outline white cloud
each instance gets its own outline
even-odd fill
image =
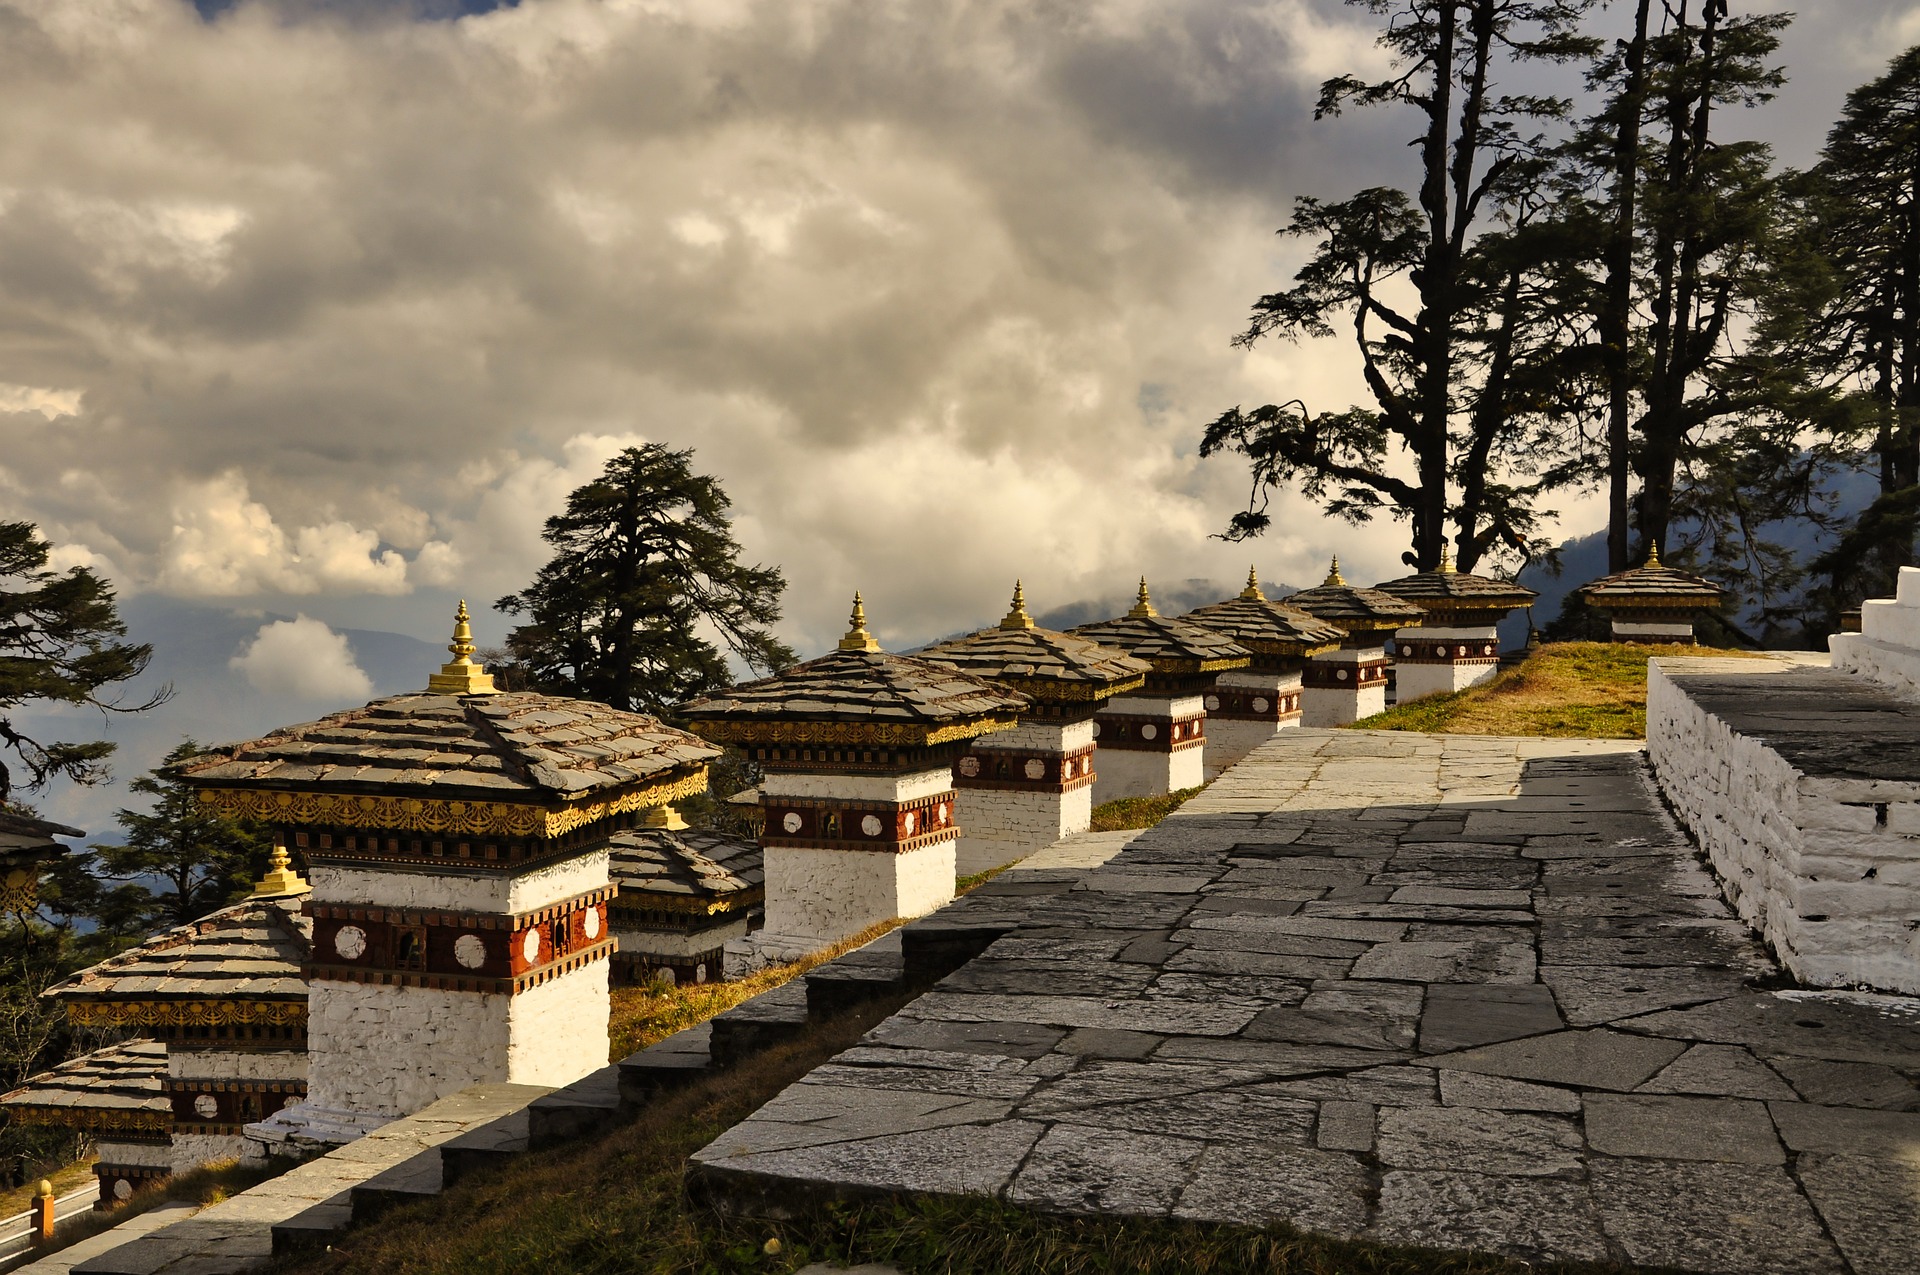
[[[78,390],[64,390],[0,383],[0,413],[17,413],[37,411],[50,421],[63,417],[76,415],[80,408],[83,392]]]
[[[366,700],[373,692],[372,681],[355,661],[346,638],[322,622],[302,615],[292,619],[264,623],[246,649],[229,661],[229,667],[242,674],[255,689],[270,694],[294,696],[304,700],[349,703]]]
[[[408,588],[406,559],[394,549],[380,550],[378,534],[337,520],[284,532],[264,505],[251,499],[244,475],[232,470],[187,488],[175,503],[173,532],[161,550],[157,585],[161,590],[192,596],[244,596],[265,593],[307,594],[319,592],[405,593]]]

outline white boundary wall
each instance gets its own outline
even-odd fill
[[[1912,781],[1827,779],[1804,776],[1759,739],[1739,734],[1689,699],[1655,660],[1648,668],[1647,749],[1661,789],[1708,856],[1736,912],[1762,935],[1797,978],[1819,987],[1853,986],[1920,994],[1920,888],[1920,775]]]

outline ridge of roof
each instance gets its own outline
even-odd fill
[[[308,987],[300,968],[311,953],[312,921],[297,908],[297,900],[248,898],[185,924],[155,934],[134,947],[77,972],[42,993],[53,1000],[160,1000],[165,999],[306,1000]]]
[[[841,648],[772,676],[740,685],[682,704],[679,711],[691,722],[719,724],[746,721],[859,722],[934,728],[1014,713],[1031,706],[1026,695],[933,661],[878,651]]]

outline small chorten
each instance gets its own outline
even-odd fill
[[[1462,690],[1492,678],[1499,668],[1498,624],[1505,616],[1534,602],[1535,592],[1510,582],[1456,570],[1449,545],[1444,545],[1438,568],[1379,584],[1377,588],[1421,609],[1425,619],[1395,633],[1395,670],[1397,702],[1405,702],[1428,695]]]
[[[311,891],[311,885],[294,870],[283,838],[276,836],[271,849],[267,873],[255,884],[251,898],[261,899],[303,895]]]
[[[726,689],[680,706],[680,713],[707,739],[737,747],[766,773],[760,789],[767,918],[763,930],[725,945],[728,978],[772,962],[798,959],[886,919],[921,915],[951,900],[955,882],[956,817],[952,767],[974,738],[1014,726],[1018,715],[1031,707],[1028,697],[939,663],[885,652],[867,631],[862,598],[856,593],[850,630],[833,651],[777,675]]]
[[[1425,614],[1419,607],[1379,590],[1350,585],[1342,576],[1336,555],[1322,585],[1290,595],[1284,602],[1344,631],[1343,648],[1312,655],[1302,673],[1302,725],[1309,727],[1340,726],[1384,710],[1391,663],[1384,647],[1389,636],[1404,628],[1420,624]]]
[[[963,876],[1000,866],[1090,827],[1095,774],[1094,716],[1104,702],[1141,688],[1152,666],[1119,650],[1076,636],[1039,628],[1026,612],[1023,586],[1017,581],[1009,614],[995,627],[937,643],[920,652],[920,657],[1019,692],[1031,701],[1015,729],[987,735],[956,761],[953,772],[963,830],[956,852],[958,870]]]
[[[1070,633],[1145,661],[1151,668],[1140,691],[1109,699],[1095,716],[1094,733],[1100,752],[1094,802],[1098,804],[1127,797],[1161,795],[1205,782],[1205,697],[1224,672],[1246,668],[1252,657],[1248,650],[1217,630],[1180,618],[1162,616],[1152,602],[1146,579],[1142,577],[1134,607],[1116,619],[1076,627]]]
[[[1182,618],[1224,634],[1253,654],[1248,668],[1224,672],[1204,699],[1208,716],[1206,770],[1211,777],[1238,761],[1278,731],[1301,724],[1302,672],[1312,656],[1337,650],[1346,637],[1342,629],[1288,604],[1268,600],[1260,587],[1256,569],[1250,568],[1246,585],[1235,598],[1195,609]]]
[[[453,638],[447,649],[456,657],[429,678],[428,691],[438,694],[471,695],[489,695],[499,693],[491,676],[470,658],[476,649],[472,639],[470,617],[466,602],[463,598],[458,607]]]
[[[1644,565],[1592,581],[1576,591],[1587,605],[1609,616],[1612,641],[1625,643],[1693,645],[1695,641],[1694,624],[1698,617],[1718,609],[1727,593],[1716,583],[1660,562],[1657,542],[1652,542]]]

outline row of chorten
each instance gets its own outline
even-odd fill
[[[1035,625],[1020,587],[1000,624],[902,656],[878,649],[857,594],[850,632],[823,658],[682,706],[693,733],[579,700],[498,689],[477,663],[463,603],[450,652],[428,687],[190,759],[175,772],[209,808],[264,821],[281,849],[258,895],[79,974],[53,992],[77,1023],[146,1036],[81,1057],[5,1096],[7,1111],[94,1130],[104,1202],[190,1164],[262,1147],[311,1148],[340,1142],[474,1082],[566,1083],[596,1068],[605,1052],[609,973],[624,952],[654,960],[747,965],[810,952],[887,917],[923,914],[952,898],[956,873],[1002,863],[1085,828],[1093,799],[1190,787],[1321,706],[1348,721],[1384,696],[1389,635],[1404,699],[1420,677],[1481,678],[1498,666],[1493,624],[1534,597],[1528,589],[1442,567],[1369,589],[1346,584],[1336,565],[1322,586],[1269,601],[1252,574],[1239,596],[1174,618],[1158,614],[1145,585],[1127,614],[1060,634]],[[759,846],[681,830],[670,803],[706,787],[706,766],[722,744],[737,747],[762,768]],[[1671,617],[1719,592],[1655,561],[1588,587],[1588,599],[1621,615]],[[37,868],[74,830],[9,816],[0,823],[0,880],[12,910],[30,908]],[[285,847],[304,858],[313,884],[291,872]]]

